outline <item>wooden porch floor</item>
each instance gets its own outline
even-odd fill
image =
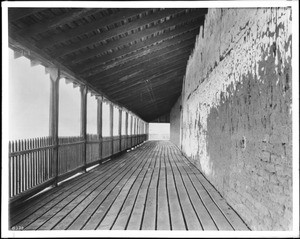
[[[52,189],[31,199],[22,207],[11,211],[10,220],[10,227],[14,226],[21,227],[25,230],[92,230],[96,229],[117,230],[249,230],[245,224],[195,166],[188,161],[173,144],[167,141],[148,141],[139,147],[97,167],[90,171],[63,183],[59,186]]]

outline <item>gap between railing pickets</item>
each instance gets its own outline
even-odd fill
[[[58,144],[58,169],[56,170],[55,162],[53,162],[53,154],[55,146],[53,139],[49,137],[10,141],[9,144],[9,197],[10,205],[16,204],[30,197],[55,183],[55,181],[61,181],[79,172],[84,171],[88,167],[92,166],[117,155],[147,140],[147,134],[137,135],[125,135],[101,138],[97,135],[93,134],[88,134],[85,142],[81,136],[71,137],[59,137]],[[86,162],[82,153],[84,144],[86,144]]]

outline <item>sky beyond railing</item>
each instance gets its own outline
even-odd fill
[[[9,48],[9,140],[25,139],[30,138],[49,136],[49,115],[50,93],[50,83],[49,74],[45,74],[45,68],[40,65],[32,67],[29,59],[22,57],[15,59],[13,51]],[[74,88],[72,84],[66,84],[63,78],[60,80],[59,91],[59,136],[78,136],[80,133],[80,92],[79,87]],[[87,134],[97,134],[97,100],[88,93],[87,100]],[[103,103],[103,136],[109,136],[109,104]],[[114,125],[118,123],[118,117],[116,117],[117,110],[114,110]],[[114,135],[118,135],[117,127],[114,127]],[[122,117],[124,122],[125,122],[125,117]]]

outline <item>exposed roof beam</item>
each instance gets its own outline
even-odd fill
[[[104,72],[116,72],[132,66],[135,65],[147,62],[151,60],[157,60],[157,58],[161,58],[170,53],[173,52],[180,50],[193,47],[195,42],[195,37],[192,37],[191,39],[180,41],[180,39],[173,45],[162,48],[165,44],[161,46],[158,43],[157,47],[153,47],[149,53],[141,57],[137,57],[136,59],[130,60],[126,58],[115,62],[112,64],[96,67],[87,71],[83,72],[82,76],[87,77]]]
[[[131,87],[124,88],[120,88],[115,90],[108,91],[108,94],[112,97],[114,98],[126,93],[131,92],[140,92],[147,86],[145,81],[140,81],[136,84],[131,84]],[[172,81],[176,82],[178,81],[182,81],[182,75],[176,75],[170,74],[170,76],[168,75],[164,78],[160,77],[155,80],[160,81],[169,82]],[[153,82],[152,80],[151,83]]]
[[[150,36],[164,30],[168,29],[173,26],[180,24],[183,24],[187,22],[194,21],[194,22],[179,27],[175,29],[157,36],[135,44],[135,45],[140,44],[138,49],[145,46],[150,45],[158,41],[172,37],[191,30],[196,29],[199,31],[199,21],[203,21],[203,15],[199,14],[199,11],[196,11],[189,14],[186,14],[177,18],[171,19],[167,21],[160,24],[155,25],[147,29],[140,31],[134,33],[122,38],[122,45],[128,45],[128,44],[136,41],[136,40],[146,36]],[[105,44],[96,48],[86,50],[86,51],[76,56],[71,56],[66,58],[67,62],[69,60],[74,64],[79,62],[84,61],[90,58],[104,53],[109,50],[114,49],[120,46],[120,40],[116,41],[112,41]],[[56,57],[57,55],[53,55]],[[131,50],[134,51],[134,49]]]
[[[115,83],[116,84],[109,84],[109,87],[101,87],[106,91],[115,91],[120,89],[121,88],[125,89],[130,88],[130,85],[141,83],[146,81],[147,80],[153,80],[161,78],[159,77],[163,77],[166,75],[172,75],[174,72],[174,77],[176,73],[180,74],[182,71],[182,75],[184,74],[186,67],[187,66],[180,64],[182,65],[178,65],[175,67],[174,68],[170,67],[166,69],[162,72],[159,72],[150,76],[136,79],[129,79],[128,81]]]
[[[186,63],[188,59],[189,56],[185,56],[183,57],[175,60],[169,63],[164,64],[160,64],[160,65],[149,70],[143,70],[140,72],[137,68],[137,75],[133,76],[130,80],[135,79],[143,79],[143,78],[151,76],[158,72],[162,72],[167,70],[168,69],[173,68],[184,65],[186,68]],[[119,84],[120,82],[124,76],[121,76],[117,75],[119,76],[110,77],[104,78],[106,79],[100,78],[93,78],[86,81],[90,82],[91,84],[95,84],[99,83],[103,85],[109,83],[110,85],[114,85],[112,83],[113,81],[116,82],[116,80]],[[120,77],[119,79],[117,78]]]
[[[182,93],[180,91],[176,91],[169,93],[170,94],[163,96],[154,98],[156,99],[156,106],[154,102],[150,102],[148,103],[144,102],[133,107],[135,111],[139,111],[141,110],[145,112],[146,111],[149,109],[154,108],[153,112],[154,111],[157,111],[157,107],[158,109],[161,107],[159,107],[161,103],[168,104],[169,104],[169,98],[172,97],[176,98]],[[130,102],[126,101],[126,104],[130,104]],[[167,105],[166,107],[168,110],[169,106],[169,105]],[[131,101],[133,100],[132,98]]]
[[[152,118],[150,117],[156,118],[167,113],[169,113],[170,109],[171,106],[172,108],[173,102],[176,102],[176,100],[180,95],[180,93],[175,93],[172,95],[168,97],[172,97],[172,100],[163,99],[159,100],[158,100],[156,105],[151,104],[145,105],[147,106],[139,105],[136,107],[132,107],[132,111],[136,112],[140,115],[145,119],[147,119]]]
[[[28,16],[41,11],[46,9],[44,8],[19,8],[9,7],[8,10],[8,16],[9,22],[15,21],[27,16]]]
[[[121,11],[111,15],[103,17],[99,19],[88,24],[85,24],[75,28],[73,28],[67,31],[59,33],[56,34],[51,37],[41,41],[38,43],[38,47],[43,48],[41,49],[47,48],[55,44],[69,40],[90,32],[103,28],[108,27],[106,26],[115,23],[120,22],[129,18],[137,15],[143,12],[147,11],[147,9],[126,9],[123,11]],[[62,47],[58,49],[60,51],[64,48]]]
[[[178,77],[184,78],[183,77],[183,75],[185,71],[185,67],[184,69],[183,67],[179,69],[174,71],[173,70],[165,72],[161,74],[155,75],[155,77],[152,77],[144,79],[138,80],[140,81],[133,82],[130,84],[124,82],[121,84],[115,85],[114,87],[104,88],[102,88],[106,91],[113,97],[117,94],[124,91],[128,91],[128,93],[131,89],[135,89],[135,87],[140,87],[138,86],[144,85],[146,80],[152,81],[157,80],[161,80],[159,79],[165,78],[167,79],[173,77],[173,78]]]
[[[102,33],[101,34],[97,34],[93,36],[86,39],[82,40],[78,43],[74,43],[67,46],[65,46],[58,48],[57,49],[53,54],[54,57],[60,57],[68,54],[83,48],[94,44],[111,38],[121,34],[135,30],[141,27],[152,23],[153,22],[163,19],[171,15],[184,11],[183,9],[168,9],[160,11],[159,11],[141,18],[132,22],[125,24],[121,26]],[[127,16],[125,19],[128,18]]]
[[[156,67],[156,66],[160,66],[160,68],[163,64],[165,66],[169,64],[172,64],[172,62],[178,59],[182,59],[182,58],[186,59],[190,56],[188,54],[191,50],[191,48],[186,48],[173,52],[169,53],[171,54],[166,54],[159,58],[149,59],[148,61],[140,63],[140,64],[130,66],[127,68],[121,69],[120,71],[116,71],[114,72],[113,70],[109,71],[102,72],[92,76],[86,78],[89,82],[89,80],[93,80],[97,78],[100,79],[109,79],[107,80],[115,79],[119,79],[127,75],[130,75],[145,69],[152,69]]]
[[[177,35],[173,38],[169,38],[173,36],[171,34],[162,34],[162,35],[155,37],[149,39],[143,42],[138,43],[129,47],[124,48],[118,51],[108,54],[96,59],[91,62],[86,63],[82,65],[78,65],[77,67],[83,71],[88,69],[94,67],[98,66],[107,62],[107,65],[112,64],[113,61],[117,61],[121,60],[116,58],[118,57],[125,56],[124,58],[126,57],[125,55],[131,52],[134,52],[151,46],[152,43],[163,41],[163,42],[156,45],[161,48],[157,48],[155,49],[160,50],[163,48],[168,47],[177,43],[185,39],[180,39],[180,35]],[[198,30],[195,30],[195,37]]]
[[[59,16],[56,16],[44,22],[34,24],[27,28],[19,30],[18,34],[24,36],[22,37],[27,37],[48,31],[51,29],[62,25],[80,18],[88,16],[96,13],[103,10],[97,9],[91,9],[87,8],[83,9],[75,8],[70,11],[63,14]]]
[[[130,91],[119,93],[120,94],[111,95],[114,99],[118,101],[128,99],[129,101],[130,97],[127,96],[131,94],[135,94],[135,99],[139,98],[138,97],[138,94],[144,94],[149,92],[148,87],[149,87],[151,87],[155,95],[156,94],[161,94],[158,88],[162,89],[160,88],[165,85],[169,85],[167,88],[162,90],[168,92],[174,90],[172,89],[181,90],[181,88],[179,87],[182,83],[181,81],[181,77],[179,77],[176,79],[170,80],[166,82],[154,83],[150,83],[149,86],[148,86],[145,84],[142,86],[136,87],[132,89],[130,89]],[[134,98],[134,96],[131,97]]]
[[[175,38],[177,39],[173,39],[169,41],[161,43],[162,44],[158,44],[150,49],[152,50],[150,51],[157,51],[161,50],[166,47],[171,46],[174,44],[179,43],[177,42],[181,40],[179,39]],[[100,73],[98,74],[97,74],[93,76],[87,78],[87,79],[92,80],[98,78],[102,78],[101,73]],[[185,37],[189,37],[188,35],[182,38],[181,39],[185,40]],[[136,54],[132,55],[134,56],[138,55]],[[127,60],[129,60],[128,58]]]
[[[129,89],[129,90],[117,93],[109,94],[112,96],[117,99],[117,98],[121,96],[125,96],[126,94],[137,93],[135,94],[147,92],[149,87],[153,90],[157,90],[155,89],[162,90],[166,90],[161,88],[161,86],[169,84],[171,86],[167,88],[167,89],[167,91],[174,87],[177,87],[181,85],[182,83],[182,76],[176,75],[178,76],[173,77],[169,77],[166,79],[157,79],[156,81],[152,81],[144,82],[144,84],[140,85],[138,85]]]

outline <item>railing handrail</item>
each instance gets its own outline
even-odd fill
[[[9,152],[9,155],[10,157],[17,156],[24,154],[28,154],[33,152],[45,150],[50,149],[55,147],[55,145],[49,145],[51,146],[37,147],[39,148],[29,149],[24,150],[13,152]]]

